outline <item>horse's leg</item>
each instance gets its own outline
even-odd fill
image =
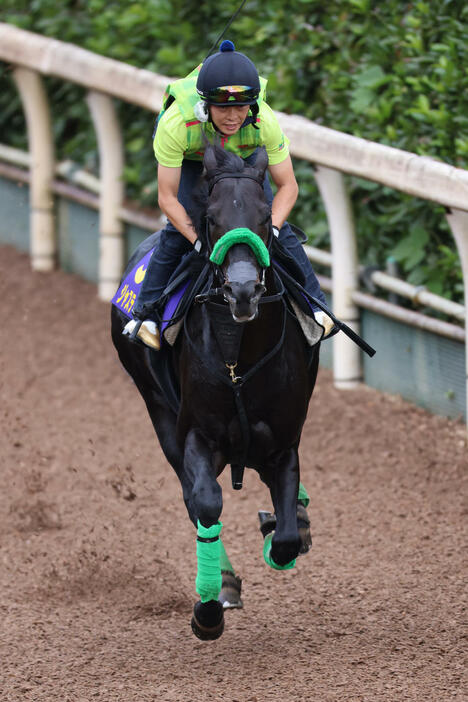
[[[276,525],[273,537],[269,535],[265,538],[264,556],[267,563],[274,568],[284,569],[293,567],[301,546],[301,540],[299,535],[297,519],[297,509],[299,482],[299,466],[297,446],[276,455],[274,459],[266,469],[262,476],[269,487],[276,517]]]
[[[301,545],[299,555],[306,554],[310,549],[312,545],[312,540],[310,530],[310,522],[306,508],[310,501],[309,497],[305,488],[300,482],[297,500],[297,523],[299,535],[301,541]],[[260,524],[260,529],[264,539],[276,529],[276,516],[268,511],[261,510],[258,513]]]
[[[224,609],[218,599],[222,586],[221,565],[221,544],[219,536],[223,525],[218,521],[222,510],[222,491],[217,481],[210,448],[197,430],[193,429],[188,432],[185,442],[184,466],[187,473],[193,475],[193,485],[191,499],[197,518],[197,567],[196,590],[201,599],[195,605],[191,624],[194,635],[203,640],[212,640],[221,636],[224,628]]]
[[[184,461],[184,456],[176,439],[176,417],[170,409],[161,404],[158,394],[151,390],[146,383],[142,383],[139,389],[144,398],[152,422],[165,456],[174,469],[181,483],[184,501],[191,521],[197,526],[198,507],[194,503],[192,498],[194,486],[194,479],[192,466],[186,469]],[[222,580],[218,599],[224,609],[233,608],[243,608],[241,597],[241,579],[237,577],[228,557],[221,539],[219,539],[220,559],[220,568]]]
[[[191,466],[186,470],[184,462],[184,453],[177,438],[176,416],[163,400],[159,391],[154,385],[154,381],[146,366],[144,358],[145,350],[141,350],[140,354],[134,359],[140,350],[132,346],[128,354],[126,347],[119,352],[121,360],[128,373],[133,379],[146,404],[147,410],[162,449],[168,461],[175,471],[180,481],[183,493],[183,498],[191,521],[197,527],[197,511],[192,502],[192,494],[194,483],[193,471]],[[220,538],[220,564],[222,576],[222,584],[219,599],[224,608],[242,608],[241,591],[241,580],[236,576]],[[121,344],[121,331],[119,327],[115,333],[117,342]]]

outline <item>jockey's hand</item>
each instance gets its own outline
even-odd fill
[[[324,328],[324,333],[322,338],[324,339],[330,334],[334,327],[334,323],[332,319],[322,310],[314,311],[314,316],[316,321]]]

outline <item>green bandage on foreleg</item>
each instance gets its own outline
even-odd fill
[[[302,483],[300,483],[299,488],[297,500],[299,502],[305,507],[309,506],[310,499],[306,490]]]
[[[271,557],[270,553],[271,551],[271,543],[273,535],[272,532],[265,537],[264,542],[263,553],[264,559],[267,565],[276,570],[288,570],[294,568],[296,563],[296,559],[294,559],[289,563],[281,566],[275,563]]]
[[[198,520],[197,525],[197,566],[196,591],[200,596],[202,602],[206,602],[212,600],[217,600],[220,592],[222,583],[220,563],[220,542],[219,535],[223,526],[221,522],[206,528]]]
[[[266,268],[270,266],[270,256],[267,248],[262,240],[259,236],[249,229],[244,227],[239,227],[226,232],[216,243],[210,256],[210,260],[218,265],[222,264],[229,249],[236,244],[247,244],[252,250],[256,257],[258,262],[262,267]]]

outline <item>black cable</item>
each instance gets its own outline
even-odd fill
[[[246,1],[247,0],[242,0],[241,4],[232,16],[224,28],[222,32],[218,37],[205,58],[205,60],[209,57],[217,46],[219,42],[223,37],[228,29],[243,7]]]

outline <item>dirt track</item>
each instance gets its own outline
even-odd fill
[[[195,593],[195,543],[177,479],[163,459],[140,396],[119,365],[109,337],[109,308],[96,300],[95,287],[59,272],[51,275],[30,274],[28,258],[7,247],[0,247],[0,288],[4,305],[0,351],[1,435],[0,554],[0,700],[80,702],[98,700],[130,702],[278,701],[351,702],[466,700],[466,569],[466,501],[467,444],[463,426],[428,414],[395,398],[366,389],[340,393],[333,388],[329,374],[322,370],[302,442],[302,478],[311,496],[312,550],[291,573],[271,572],[262,561],[256,510],[271,506],[265,489],[249,470],[242,493],[232,493],[227,472],[224,478],[224,542],[244,583],[244,610],[227,613],[225,634],[217,642],[201,643],[192,636],[189,624]]]

